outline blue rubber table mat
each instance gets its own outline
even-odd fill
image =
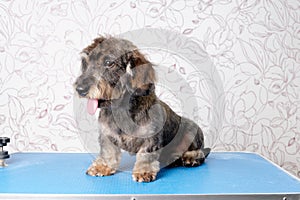
[[[204,164],[200,167],[188,168],[182,167],[161,169],[156,181],[149,183],[137,183],[132,180],[131,172],[135,159],[134,157],[127,154],[123,154],[122,162],[119,170],[115,175],[106,177],[92,177],[85,174],[86,171],[94,157],[90,154],[78,153],[14,153],[7,162],[8,166],[4,168],[0,168],[0,193],[15,194],[106,194],[170,194],[174,195],[197,194],[278,194],[300,194],[300,184],[299,180],[291,176],[257,154],[245,153],[219,153],[213,152],[209,156]]]

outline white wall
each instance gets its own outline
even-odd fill
[[[218,151],[252,151],[260,153],[294,174],[300,175],[300,100],[299,96],[300,78],[300,2],[295,0],[225,0],[179,1],[149,0],[113,1],[55,0],[51,1],[11,0],[12,1],[0,1],[0,136],[9,136],[12,140],[9,151],[84,151],[73,116],[73,83],[80,67],[79,52],[99,34],[108,34],[115,35],[135,29],[147,27],[168,29],[196,39],[204,50],[207,51],[221,78],[224,89],[224,100],[223,109],[225,116],[222,127],[210,127],[209,123],[214,105],[210,104],[209,97],[200,97],[203,101],[197,109],[199,116],[196,120],[206,132],[207,144]],[[189,66],[175,59],[169,59],[165,65],[173,70],[188,70]],[[200,78],[192,81],[187,79],[196,91],[202,91],[204,87]],[[171,105],[174,98],[165,97]],[[179,67],[173,69],[174,64]]]

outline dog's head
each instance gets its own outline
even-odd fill
[[[154,90],[155,73],[151,63],[137,49],[137,47],[127,40],[110,37],[100,37],[95,39],[93,43],[81,51],[81,68],[82,74],[76,79],[75,86],[76,90],[80,97],[84,97],[89,99],[90,106],[96,107],[96,100],[101,101],[107,101],[121,98],[126,90],[135,95],[144,95]]]

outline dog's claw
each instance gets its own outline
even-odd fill
[[[182,162],[183,166],[188,167],[195,167],[201,165],[203,162],[204,164],[205,158],[205,154],[200,150],[196,150],[192,151],[189,151],[184,153],[182,157]]]
[[[134,181],[139,182],[151,182],[155,180],[156,178],[156,173],[154,172],[145,172],[143,173],[133,173],[133,175],[132,176]]]
[[[115,173],[115,170],[112,169],[105,165],[99,164],[98,165],[92,164],[88,169],[86,172],[86,174],[92,176],[97,176],[95,177],[102,176],[100,177],[112,175]]]
[[[183,166],[188,167],[196,167],[200,165],[202,165],[200,164],[204,162],[205,161],[201,161],[198,159],[191,161],[183,161]]]

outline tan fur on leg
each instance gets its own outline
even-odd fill
[[[98,158],[97,161],[96,159],[88,169],[86,173],[87,174],[91,176],[106,176],[113,175],[116,171],[116,169],[113,169],[102,163],[104,163],[104,162],[99,160]]]
[[[205,158],[205,157],[204,153],[200,150],[194,150],[192,151],[188,151],[184,153],[182,157],[182,161],[184,166],[189,166],[193,167],[194,166],[198,166],[202,164]]]
[[[120,148],[119,148],[111,143],[106,137],[102,135],[102,136],[99,137],[99,140],[102,145],[100,153],[98,158],[95,160],[93,162],[86,172],[86,174],[93,176],[106,176],[113,175],[116,171],[120,163],[121,157],[121,153]]]
[[[138,153],[137,156],[137,160],[134,167],[132,176],[134,181],[141,182],[150,182],[155,180],[158,172],[159,170],[159,163],[158,161],[159,153],[155,152],[153,153]]]

